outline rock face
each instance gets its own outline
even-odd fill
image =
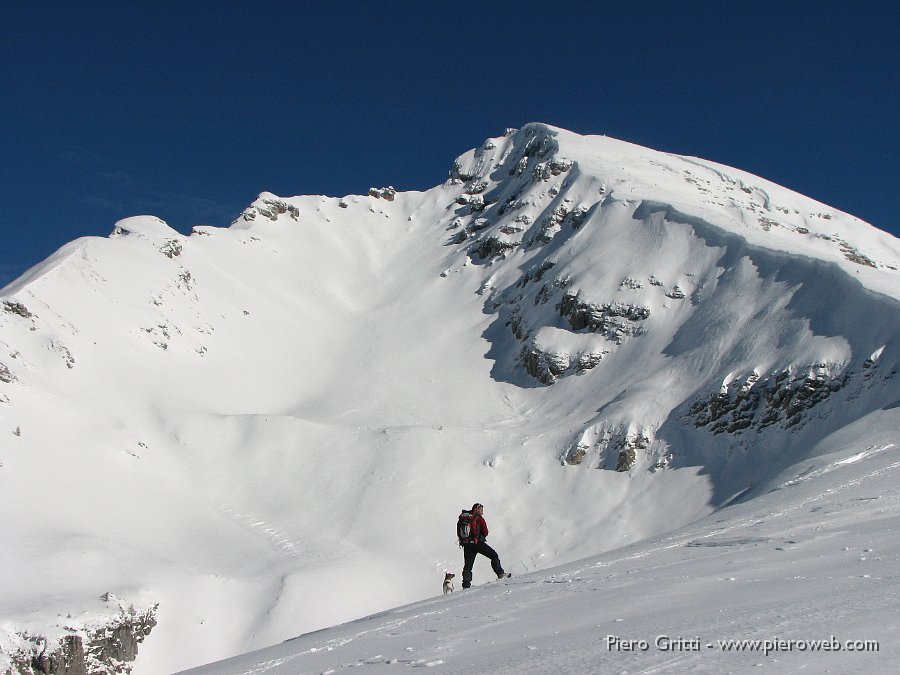
[[[64,675],[87,675],[86,659],[81,636],[70,635],[62,638],[57,644],[56,649],[48,650],[46,642],[41,653],[32,655],[29,663],[25,658],[17,659],[17,672],[23,675],[30,675],[34,673]]]
[[[713,434],[732,433],[747,429],[759,431],[774,425],[787,429],[801,427],[811,419],[809,412],[841,390],[849,390],[851,395],[858,396],[861,388],[873,384],[875,380],[887,381],[896,375],[895,369],[885,372],[879,371],[877,360],[869,359],[856,371],[842,368],[836,364],[816,364],[798,368],[790,368],[763,378],[754,371],[742,381],[733,381],[724,386],[722,391],[693,402],[686,417],[699,428],[704,428]]]
[[[560,316],[568,318],[570,328],[574,331],[585,330],[594,333],[601,333],[612,342],[619,344],[627,337],[641,335],[642,329],[639,324],[651,316],[648,308],[620,302],[604,303],[590,302],[582,299],[579,293],[566,292],[559,305]]]
[[[259,215],[273,222],[277,221],[279,216],[283,214],[287,214],[294,220],[299,220],[299,209],[295,206],[275,197],[274,195],[263,195],[249,208],[244,211],[239,218],[246,222],[253,222]],[[174,257],[167,252],[164,251],[170,257]]]
[[[10,656],[14,667],[7,670],[7,674],[17,673],[21,675],[103,675],[109,673],[131,673],[140,645],[157,624],[156,613],[158,605],[141,612],[132,608],[121,611],[119,616],[98,627],[83,630],[76,634],[67,634],[54,641],[38,636],[20,635],[20,645]]]
[[[770,237],[774,248],[798,241],[773,237],[804,237],[803,245],[822,250],[832,260],[880,270],[897,271],[895,261],[868,253],[848,242],[848,234],[825,232],[840,216],[792,199],[796,196],[745,174],[652,156],[641,157],[660,183],[642,185],[605,156],[566,156],[574,147],[563,135],[540,125],[531,125],[487,142],[454,162],[446,185],[456,188],[448,246],[459,247],[474,264],[491,272],[484,288],[485,311],[498,317],[486,337],[495,344],[495,377],[518,383],[522,374],[548,388],[572,376],[627,390],[640,381],[643,366],[659,358],[702,362],[700,390],[670,405],[612,420],[603,415],[584,425],[564,457],[565,464],[627,471],[641,464],[654,471],[684,462],[684,453],[672,453],[665,440],[650,442],[659,428],[677,426],[715,435],[773,429],[796,432],[827,412],[823,406],[833,399],[857,401],[862,370],[869,369],[867,382],[888,386],[891,368],[882,368],[878,379],[857,355],[893,339],[881,320],[880,335],[855,346],[853,359],[809,359],[832,352],[809,338],[809,324],[834,311],[832,299],[813,291],[819,263],[790,262],[766,250]],[[749,346],[750,335],[771,333],[762,340],[792,346],[772,359],[765,350]],[[626,430],[615,438],[583,443],[583,435],[609,424]],[[776,299],[779,283],[794,284],[803,300],[783,309],[796,290]],[[625,379],[620,376],[624,348],[637,359]],[[729,235],[734,209],[741,212],[740,236]],[[729,380],[719,393],[703,393],[716,378]],[[717,346],[705,355],[688,353],[711,339]],[[750,238],[760,246],[747,245],[746,222],[756,227]],[[846,323],[828,335],[848,334],[852,327]],[[735,365],[748,376],[734,378]],[[847,284],[848,276],[837,276],[838,285]],[[896,303],[887,312],[897,315]]]
[[[561,253],[576,246],[578,234],[602,217],[603,204],[609,197],[605,187],[594,185],[587,195],[574,186],[580,176],[577,162],[562,155],[554,135],[538,124],[498,139],[491,139],[471,155],[459,158],[452,166],[447,184],[463,187],[455,201],[457,218],[450,225],[455,232],[448,244],[462,246],[475,264],[502,267],[507,286],[493,289],[485,304],[488,311],[495,312],[520,344],[516,355],[517,367],[542,384],[551,385],[563,376],[584,374],[597,367],[614,348],[643,333],[652,309],[637,298],[645,284],[636,280],[616,287],[608,299],[598,299],[591,283],[574,285],[572,273],[557,273],[547,280],[545,274],[558,265]],[[505,262],[515,257],[529,261],[512,275]],[[595,340],[561,337],[560,330],[573,334],[594,334]],[[669,298],[684,298],[680,288],[674,285]],[[547,340],[549,330],[559,339]],[[559,348],[567,340],[571,348]],[[574,265],[563,265],[570,272]],[[653,276],[646,283],[653,286]]]

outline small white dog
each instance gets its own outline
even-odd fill
[[[445,572],[445,578],[443,582],[443,594],[451,593],[454,591],[454,587],[452,579],[455,577],[455,574],[449,572]]]

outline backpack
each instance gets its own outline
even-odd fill
[[[475,515],[470,511],[463,509],[459,516],[457,524],[457,537],[460,545],[477,543],[475,541],[474,523]]]

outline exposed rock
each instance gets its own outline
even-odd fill
[[[394,201],[396,194],[396,190],[392,185],[384,188],[379,188],[371,187],[368,192],[368,195],[375,198],[380,198],[389,201]]]
[[[576,230],[582,225],[590,208],[582,205],[571,209],[563,204],[554,209],[541,223],[539,230],[528,241],[529,246],[546,244],[553,240],[554,236],[568,226]]]
[[[32,638],[35,644],[34,651],[22,651],[11,654],[12,660],[17,672],[23,675],[30,675],[39,673],[47,675],[87,675],[86,660],[81,637],[76,635],[66,635],[51,650],[47,642],[42,638]]]
[[[624,448],[619,452],[616,470],[618,472],[625,472],[631,469],[634,465],[636,461],[636,451],[632,448]]]
[[[615,456],[615,470],[621,472],[628,471],[636,464],[639,450],[646,450],[652,441],[644,430],[634,430],[630,425],[610,425],[604,424],[586,429],[579,438],[561,458],[564,463],[570,465],[580,465],[592,454],[596,455],[596,465],[592,460],[591,465],[603,469],[613,468],[611,461]]]
[[[506,252],[517,247],[518,243],[503,240],[495,236],[490,236],[486,238],[478,241],[470,250],[471,257],[477,257],[485,260],[489,260],[498,257],[505,256]]]
[[[558,307],[561,316],[568,318],[571,329],[575,331],[583,330],[604,334],[610,340],[621,343],[625,337],[639,335],[644,331],[638,324],[651,316],[648,308],[626,303],[594,303],[581,299],[580,292],[567,291]]]
[[[183,250],[182,244],[177,240],[167,240],[160,249],[163,254],[171,259],[180,255]]]
[[[449,239],[449,244],[458,244],[465,241],[477,232],[484,230],[491,226],[491,221],[486,218],[477,218],[468,224],[464,229],[459,231]],[[455,229],[460,226],[461,222],[458,218],[451,225],[448,229]],[[474,253],[474,249],[471,249],[469,254]]]
[[[513,334],[517,339],[522,340],[526,339],[529,335],[527,329],[520,311],[516,308],[510,313],[510,317],[508,324],[510,327]]]
[[[118,620],[92,633],[88,641],[88,649],[91,659],[105,665],[114,666],[117,672],[130,672],[132,667],[128,665],[137,658],[139,646],[157,624],[155,613],[156,604],[152,609],[142,614],[124,615]]]
[[[532,172],[533,180],[538,181],[548,181],[551,177],[558,176],[562,173],[567,172],[572,168],[573,164],[572,160],[554,158],[546,162],[538,163]]]
[[[565,288],[570,285],[571,281],[569,277],[565,276],[566,277],[558,277],[549,282],[545,282],[535,296],[534,303],[537,304],[546,304],[556,293],[558,289]]]
[[[463,183],[468,181],[475,177],[475,175],[464,172],[461,166],[457,160],[451,168],[449,173],[448,180],[452,182]]]
[[[15,669],[7,672],[23,675],[103,675],[109,673],[131,673],[140,645],[157,624],[156,611],[159,605],[155,605],[140,613],[132,607],[120,610],[120,614],[99,628],[78,630],[67,628],[68,633],[57,640],[49,640],[43,637],[26,634],[19,634],[19,647],[9,654]]]
[[[576,369],[579,374],[592,369],[600,363],[604,355],[604,352],[593,352],[579,355],[576,362]]]
[[[560,354],[542,349],[532,341],[523,347],[521,356],[523,364],[527,373],[542,383],[548,385],[553,384],[559,375],[566,371],[571,365],[570,356],[566,354]]]
[[[519,160],[514,168],[509,171],[510,175],[517,176],[521,176],[527,170],[529,159],[527,156],[522,156]]]
[[[449,243],[452,245],[460,244],[464,242],[468,237],[468,232],[465,230],[461,230],[457,232],[450,238]]]
[[[18,315],[24,318],[32,318],[33,314],[25,307],[25,305],[19,302],[10,300],[3,300],[3,308],[6,312]]]
[[[4,364],[0,363],[0,382],[11,383],[17,381],[16,377]]]
[[[685,294],[679,286],[675,285],[671,291],[666,291],[665,294],[668,297],[674,299],[681,299],[685,298]]]
[[[281,200],[263,199],[242,213],[241,218],[246,221],[251,221],[260,215],[272,221],[276,221],[281,214],[288,214],[293,220],[299,220],[299,208]]]
[[[456,203],[464,206],[468,205],[472,212],[482,212],[486,207],[486,203],[482,195],[478,194],[473,195],[463,194],[456,198]]]
[[[590,446],[583,443],[578,443],[570,449],[565,458],[566,463],[573,465],[578,465],[583,462],[590,448]]]
[[[688,416],[698,427],[707,427],[713,434],[738,432],[750,428],[761,430],[768,426],[777,424],[784,428],[794,427],[803,422],[803,413],[822,402],[844,387],[849,376],[833,364],[815,364],[799,369],[789,368],[763,379],[755,372],[744,380],[731,382],[720,392],[694,402],[689,409]]]
[[[542,221],[539,232],[528,241],[529,245],[536,245],[549,243],[557,233],[561,231],[563,222],[569,213],[569,209],[565,206],[558,206]]]
[[[75,362],[75,358],[66,346],[54,340],[51,344],[53,349],[62,355],[68,369],[74,368]]]
[[[516,285],[519,286],[523,286],[531,281],[540,281],[545,273],[554,267],[557,263],[551,260],[544,260],[536,267],[526,272]]]
[[[519,195],[515,194],[507,198],[503,204],[498,209],[497,213],[501,216],[510,211],[518,210],[528,205],[529,201],[519,199]],[[527,223],[530,224],[531,220],[528,215],[521,214],[516,218],[517,222],[521,219],[527,219]]]
[[[465,190],[466,194],[473,195],[482,193],[488,187],[488,182],[484,180],[479,180],[477,181],[473,181],[468,185],[467,185]]]
[[[844,241],[840,240],[839,243],[840,248],[846,259],[857,264],[875,268],[877,268],[877,264],[871,259],[859,252],[855,247]]]
[[[551,159],[559,148],[558,144],[551,134],[544,129],[534,128],[523,128],[523,135],[528,139],[520,155],[512,159],[513,164],[507,173],[512,176],[522,176],[527,170],[532,158],[540,159]]]

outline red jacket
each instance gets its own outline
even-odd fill
[[[475,543],[480,543],[486,538],[489,532],[485,519],[480,515],[476,515],[473,521],[473,530]]]

